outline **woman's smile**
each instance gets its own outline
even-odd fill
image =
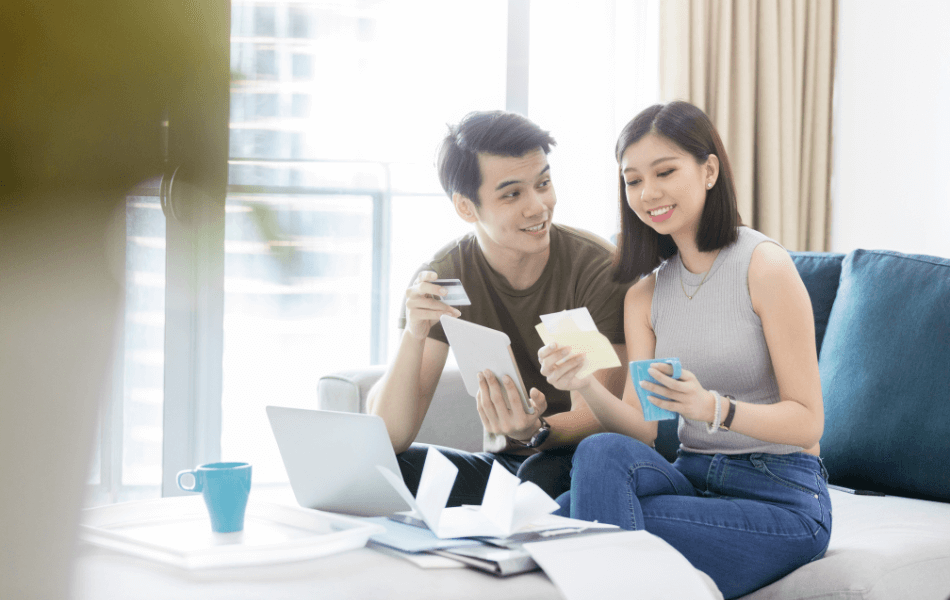
[[[669,219],[672,215],[676,205],[667,205],[647,212],[653,222],[661,222]]]

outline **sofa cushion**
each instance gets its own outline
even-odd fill
[[[442,373],[431,403],[416,438],[416,442],[446,446],[471,452],[482,451],[483,430],[473,398],[467,393],[459,369],[452,363],[448,363]],[[370,389],[385,372],[386,365],[376,365],[337,372],[321,377],[317,385],[317,409],[349,412],[366,412],[366,400]]]
[[[816,347],[820,357],[823,340],[831,310],[837,294],[844,255],[839,253],[805,252],[791,252],[790,254],[810,296],[815,322]]]
[[[833,522],[829,548],[823,558],[805,565],[778,581],[742,598],[743,600],[946,600],[950,593],[950,504],[897,497],[857,496],[832,489],[831,493]]]
[[[828,322],[819,363],[825,410],[825,428],[821,443],[831,482],[850,487],[916,497],[950,500],[950,469],[946,468],[950,450],[950,260],[920,255],[907,255],[894,252],[857,250],[844,258],[839,289]]]

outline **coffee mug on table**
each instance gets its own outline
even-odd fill
[[[646,390],[641,387],[640,381],[646,381],[656,384],[660,383],[648,374],[648,370],[652,364],[659,363],[670,364],[673,368],[672,378],[679,379],[682,374],[682,368],[678,358],[661,358],[629,362],[629,369],[643,412],[645,421],[654,421],[677,418],[678,414],[655,405],[647,398],[651,395],[663,400],[671,400],[667,397]]]
[[[245,511],[251,486],[251,476],[252,468],[250,464],[241,462],[221,462],[201,465],[194,469],[180,471],[177,475],[177,484],[181,490],[202,493],[211,521],[212,531],[219,533],[243,531]],[[186,487],[182,482],[183,476],[191,474],[195,482],[192,487]]]

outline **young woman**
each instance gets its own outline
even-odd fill
[[[560,497],[561,514],[618,525],[629,530],[646,530],[666,540],[715,581],[726,599],[749,593],[824,555],[830,537],[831,506],[818,447],[823,428],[823,409],[810,298],[787,251],[765,235],[741,225],[729,163],[718,133],[702,110],[684,101],[650,107],[626,124],[615,150],[620,169],[621,229],[615,275],[619,281],[637,281],[626,294],[624,320],[629,360],[679,357],[683,375],[676,381],[668,364],[654,363],[649,372],[660,384],[641,383],[655,405],[679,414],[680,450],[672,466],[651,447],[656,435],[656,422],[646,422],[632,381],[628,378],[622,402],[591,377],[577,378],[585,355],[554,345],[540,349],[541,371],[556,388],[579,391],[607,432],[584,439],[574,455],[571,490]]]

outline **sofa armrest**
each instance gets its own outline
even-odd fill
[[[470,452],[482,451],[483,431],[474,400],[466,391],[458,368],[453,365],[447,365],[441,376],[431,404],[415,441],[449,447]],[[335,372],[319,378],[317,389],[317,408],[324,410],[365,413],[367,393],[385,372],[386,366],[379,365]]]

